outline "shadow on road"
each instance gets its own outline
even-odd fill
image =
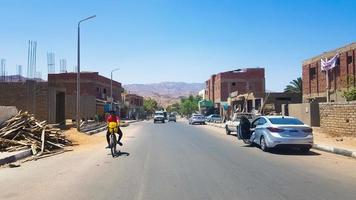
[[[120,151],[116,153],[115,157],[125,156],[129,156],[131,154],[127,152],[125,152]]]
[[[128,156],[131,154],[127,152],[122,152],[120,151],[119,153],[118,151],[114,157],[115,158],[122,156]],[[110,154],[106,154],[109,155],[111,156],[111,153],[108,153]]]
[[[300,156],[298,155],[311,156],[317,156],[322,155],[318,153],[313,151],[305,152],[300,151],[299,149],[292,148],[288,149],[290,148],[278,148],[276,149],[272,149],[270,152],[270,153],[280,155],[295,155]]]

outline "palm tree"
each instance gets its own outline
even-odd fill
[[[290,82],[290,84],[286,86],[286,89],[285,87],[284,92],[295,93],[302,94],[302,78],[300,77]]]

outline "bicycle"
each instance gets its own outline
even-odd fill
[[[112,157],[115,157],[117,154],[118,153],[116,148],[117,144],[117,141],[115,133],[119,132],[118,131],[118,123],[114,122],[109,122],[108,126],[108,130],[110,134],[109,139],[110,137],[109,144]]]

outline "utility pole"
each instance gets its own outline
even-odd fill
[[[96,15],[92,15],[94,16],[91,16],[79,21],[78,24],[78,29],[77,34],[78,32],[77,39],[77,94],[76,115],[76,120],[77,130],[80,131],[80,25],[82,22],[90,19],[96,17]]]
[[[111,108],[113,111],[113,72],[120,70],[120,68],[115,68],[117,69],[113,69],[111,72],[111,77],[110,90],[111,104]]]

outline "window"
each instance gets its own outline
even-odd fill
[[[232,86],[236,86],[236,82],[232,82]]]
[[[351,64],[353,60],[353,57],[351,56],[347,56],[347,64]]]
[[[277,97],[276,100],[283,101],[291,101],[291,98],[289,97]]]
[[[310,79],[315,79],[316,77],[316,68],[314,67],[312,68],[310,68],[309,71],[309,75]]]
[[[256,125],[263,125],[267,122],[264,118],[261,118],[258,120],[258,124]]]
[[[97,92],[101,91],[99,90],[101,89],[97,88]]]
[[[106,93],[106,89],[104,87],[103,92],[105,95]]]
[[[269,119],[272,124],[287,125],[303,125],[304,123],[299,120],[295,118],[286,118],[283,117],[279,118],[269,118]]]

